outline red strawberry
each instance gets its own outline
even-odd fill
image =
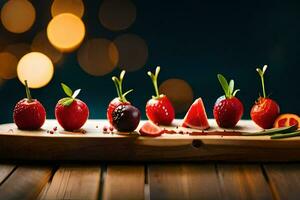
[[[80,100],[76,98],[80,92],[82,90],[78,89],[73,93],[71,89],[66,85],[62,83],[62,87],[64,91],[67,95],[68,97],[59,100],[55,108],[55,115],[58,122],[65,130],[70,131],[78,130],[79,129],[84,125],[88,118],[89,114],[89,110],[86,104]]]
[[[238,122],[241,118],[243,114],[244,109],[243,105],[239,99],[235,97],[236,93],[240,90],[234,90],[234,81],[230,79],[229,85],[228,83],[224,76],[220,74],[218,74],[218,79],[225,93],[225,96],[221,96],[216,102],[214,106],[213,113],[216,121],[219,127],[226,128],[231,128],[235,127]]]
[[[157,84],[157,80],[160,69],[161,68],[157,66],[155,74],[152,74],[149,70],[148,74],[152,80],[154,87],[156,95],[151,97],[153,98],[149,100],[146,105],[146,114],[149,120],[150,120],[156,124],[163,125],[170,125],[174,119],[175,117],[175,112],[173,107],[166,95],[160,94],[159,93]]]
[[[36,99],[32,99],[28,85],[26,80],[25,79],[25,84],[27,97],[19,101],[14,108],[13,117],[15,123],[19,129],[28,130],[35,130],[41,128],[45,121],[46,117],[46,113],[45,109],[41,103],[37,100]]]
[[[115,109],[120,105],[128,105],[132,104],[128,101],[127,100],[125,96],[129,93],[133,91],[132,89],[128,91],[123,94],[122,87],[122,83],[124,78],[125,72],[125,70],[124,69],[121,73],[119,78],[115,77],[116,76],[112,77],[112,79],[115,85],[117,91],[118,97],[114,98],[109,104],[107,110],[107,118],[110,124],[113,125],[113,119],[112,114]]]
[[[159,136],[163,134],[163,129],[162,129],[158,126],[149,121],[145,123],[144,124],[140,129],[139,131],[142,136],[147,136],[154,137]]]
[[[267,68],[267,65],[265,65],[262,70],[258,68],[256,69],[261,79],[262,86],[263,92],[263,97],[259,97],[258,101],[255,104],[252,108],[250,114],[251,118],[256,124],[262,128],[267,129],[272,128],[274,123],[276,119],[280,113],[280,109],[278,104],[273,100],[269,98],[266,97],[266,95],[264,83],[264,74]]]

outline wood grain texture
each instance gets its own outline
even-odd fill
[[[142,137],[135,133],[129,135],[107,134],[103,133],[101,127],[108,122],[101,120],[90,120],[85,126],[86,134],[76,134],[63,131],[60,129],[54,134],[48,134],[45,130],[51,130],[57,125],[55,121],[48,121],[41,131],[20,131],[12,124],[4,125],[0,125],[0,159],[5,160],[21,160],[87,161],[173,161],[217,160],[244,161],[300,161],[300,137],[277,140],[270,140],[269,136],[218,136],[214,135],[206,136],[192,136],[185,134],[165,134],[156,138]],[[241,121],[235,131],[252,130],[250,131],[258,130],[251,121]],[[214,126],[210,131],[221,131]],[[119,148],[111,148],[117,146]]]
[[[222,192],[222,199],[235,200],[246,199],[251,199],[262,200],[273,199],[272,194],[268,184],[263,174],[262,169],[260,165],[251,164],[247,165],[219,164],[217,166]]]
[[[82,200],[80,199],[89,200],[93,200],[98,199],[99,192],[100,186],[101,170],[101,166],[88,166],[84,165],[82,166],[74,165],[70,166],[69,165],[65,166],[61,166],[56,172],[52,180],[40,196],[40,199],[50,200],[55,199]]]
[[[174,199],[183,200],[188,199],[192,200],[203,199],[209,199],[213,200],[218,199],[222,199],[220,187],[218,177],[214,165],[210,164],[204,164],[200,165],[194,164],[171,164],[161,165],[155,164],[157,165],[150,165],[148,169],[148,176],[150,188],[150,199]]]
[[[267,175],[275,198],[284,200],[285,199],[294,200],[298,200],[300,196],[300,164],[294,164],[290,163],[292,164],[268,164],[264,165],[265,170]]]
[[[105,178],[103,193],[103,200],[117,200],[122,199],[139,200],[143,200],[144,198],[145,173],[143,165],[108,165],[107,170],[107,174]]]
[[[5,180],[12,172],[16,167],[15,165],[7,164],[0,164],[0,186]]]
[[[44,166],[19,166],[0,187],[0,199],[10,200],[29,199],[35,199],[38,195],[44,186],[48,181],[51,177],[52,168]]]

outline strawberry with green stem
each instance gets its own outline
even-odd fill
[[[13,118],[15,123],[19,129],[28,130],[35,130],[41,128],[44,123],[46,119],[46,113],[45,109],[41,103],[37,100],[32,98],[29,87],[27,81],[28,80],[25,80],[25,84],[26,94],[27,98],[25,98],[19,101],[16,105],[13,112]]]
[[[114,98],[109,104],[107,110],[107,118],[110,124],[113,125],[113,119],[112,114],[115,109],[120,105],[130,105],[131,103],[126,99],[126,95],[133,91],[133,89],[131,89],[123,93],[123,86],[122,86],[124,78],[126,71],[124,70],[122,70],[120,74],[119,78],[118,78],[115,76],[112,77],[117,93],[118,97]]]
[[[244,109],[243,105],[240,100],[236,97],[235,97],[239,89],[238,90],[234,90],[234,80],[230,80],[229,84],[224,76],[218,73],[217,77],[224,91],[225,95],[222,96],[218,98],[214,106],[213,112],[214,116],[215,119],[219,127],[226,128],[231,128],[235,127],[238,122],[241,118],[243,114]]]
[[[82,89],[77,89],[73,94],[73,91],[68,86],[62,83],[61,85],[63,90],[67,96],[67,97],[63,98],[59,100],[55,108],[55,116],[58,122],[64,129],[68,131],[72,131],[80,129],[85,123],[87,120],[89,116],[89,110],[87,105],[82,101],[76,98],[79,94],[81,90]]]
[[[159,65],[156,69],[155,74],[151,73],[150,71],[147,73],[151,79],[154,87],[155,92],[155,96],[151,96],[153,97],[147,102],[146,107],[146,114],[149,120],[150,120],[156,124],[163,125],[170,125],[174,119],[175,117],[175,112],[173,107],[167,96],[163,94],[159,94],[158,86],[157,81],[160,70],[160,69]]]
[[[257,68],[256,70],[260,76],[262,87],[263,96],[260,96],[253,106],[250,113],[251,118],[256,124],[262,128],[267,129],[272,128],[274,123],[280,112],[280,110],[279,106],[275,101],[268,97],[267,97],[265,88],[264,75],[267,69],[267,65],[264,65],[263,69]]]

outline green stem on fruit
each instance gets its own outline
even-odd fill
[[[26,95],[29,102],[32,102],[32,98],[29,87],[28,86],[27,80],[25,80],[25,83]]]
[[[256,70],[258,73],[261,79],[262,88],[263,92],[263,97],[266,98],[265,84],[264,81],[264,75],[267,68],[267,65],[264,65],[264,67],[262,69],[258,68]]]
[[[155,98],[159,98],[160,96],[159,92],[158,87],[157,81],[160,70],[160,66],[157,66],[155,73],[156,74],[154,74],[149,71],[148,72],[147,74],[149,75],[152,81],[154,87],[155,93],[156,96],[152,96]]]
[[[123,81],[126,71],[124,70],[122,70],[121,74],[120,72],[120,77],[118,78],[114,76],[113,78],[112,76],[112,79],[116,88],[117,94],[121,102],[128,102],[126,98],[126,95],[133,91],[133,89],[129,90],[124,93],[123,94],[123,90],[122,85]]]
[[[221,74],[217,74],[217,77],[221,85],[224,92],[226,98],[231,98],[235,96],[237,92],[241,91],[239,89],[235,90],[234,89],[234,80],[230,80],[229,83],[229,85],[225,77]]]

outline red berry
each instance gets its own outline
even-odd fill
[[[46,112],[43,106],[39,101],[32,99],[31,103],[28,99],[23,99],[17,103],[14,109],[13,117],[15,123],[19,129],[28,130],[35,130],[41,128],[45,121],[46,117]]]
[[[123,80],[126,73],[124,69],[120,74],[120,77],[118,78],[114,76],[112,79],[115,85],[118,96],[119,97],[114,98],[109,104],[107,110],[107,118],[111,126],[112,124],[113,126],[113,119],[112,114],[113,112],[118,106],[123,105],[130,105],[131,103],[126,99],[126,95],[133,91],[132,89],[124,93],[123,94],[122,86]]]
[[[61,84],[64,91],[67,95],[68,97],[61,99],[57,104],[55,108],[55,116],[58,122],[65,130],[70,131],[78,130],[79,129],[84,125],[88,118],[89,114],[89,110],[86,104],[80,100],[75,98],[80,93],[80,89],[77,90],[73,93],[71,89],[67,86],[65,84]]]
[[[163,95],[158,98],[153,98],[148,101],[146,105],[146,114],[149,120],[150,120],[156,124],[163,125],[170,125],[174,119],[175,117],[175,112],[173,107],[167,96]]]
[[[46,119],[46,113],[45,109],[41,103],[37,100],[36,99],[32,99],[29,88],[27,82],[27,80],[25,80],[25,86],[27,97],[28,98],[23,99],[17,103],[14,109],[13,116],[14,121],[17,126],[19,129],[28,130],[35,130],[41,128],[44,123]]]
[[[225,96],[223,96],[219,98],[215,104],[213,111],[214,116],[218,125],[219,126],[223,128],[231,128],[235,127],[238,122],[241,118],[244,110],[243,105],[239,99],[235,97],[229,98],[225,98]]]
[[[162,129],[158,126],[154,124],[153,123],[148,121],[149,122],[143,123],[145,124],[141,127],[139,131],[142,136],[147,136],[154,137],[159,136],[163,134],[163,129]]]
[[[84,125],[88,118],[89,114],[89,110],[86,104],[80,100],[78,99],[74,99],[74,101],[68,106],[62,105],[59,101],[57,104],[55,110],[55,116],[58,122],[65,130],[70,131],[78,130],[79,129]]]
[[[112,125],[113,121],[112,114],[115,109],[120,105],[130,105],[130,102],[126,101],[126,102],[119,101],[121,100],[117,97],[113,99],[109,104],[107,110],[107,118],[110,124]]]
[[[219,74],[217,76],[220,83],[224,91],[225,95],[218,98],[214,106],[213,113],[215,119],[219,127],[224,128],[234,128],[243,115],[244,109],[243,105],[239,99],[235,97],[236,93],[240,90],[234,90],[234,80],[230,80],[228,84],[226,79],[223,75]]]
[[[274,123],[280,112],[280,109],[277,103],[273,100],[269,98],[259,98],[259,99],[256,103],[252,108],[250,114],[251,118],[256,124],[262,128],[267,129],[272,128]]]
[[[174,119],[175,117],[175,112],[171,102],[169,100],[166,95],[160,94],[159,94],[157,82],[158,75],[160,71],[159,65],[156,69],[155,74],[152,74],[149,70],[148,74],[150,77],[152,81],[155,91],[155,96],[152,96],[152,99],[148,100],[147,104],[146,105],[146,114],[149,120],[150,120],[156,124],[163,125],[170,125]]]

